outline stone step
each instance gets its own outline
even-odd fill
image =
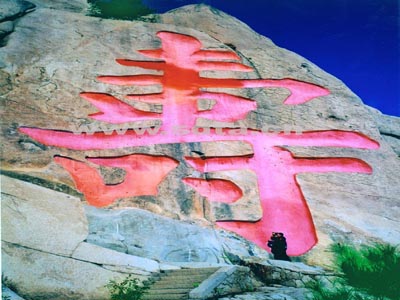
[[[166,281],[171,281],[175,282],[184,281],[193,281],[204,280],[204,279],[209,277],[212,273],[210,274],[191,275],[183,275],[185,276],[178,275],[168,276],[164,276],[157,281],[155,282]]]
[[[148,291],[147,294],[150,295],[156,295],[173,294],[185,294],[193,288],[172,288],[170,289],[153,289]]]
[[[214,267],[210,268],[185,269],[173,270],[169,270],[162,273],[154,279],[154,282],[143,298],[143,300],[175,300],[188,299],[188,295],[190,291],[198,286],[212,274],[216,272],[219,268]]]
[[[182,294],[169,294],[165,293],[165,294],[156,295],[146,294],[142,297],[142,300],[184,300],[188,299],[188,293]]]
[[[189,297],[186,293],[185,295],[163,295],[147,296],[143,296],[142,300],[185,300],[189,299]]]
[[[161,274],[178,274],[187,275],[204,274],[204,273],[208,274],[213,273],[219,269],[219,267],[211,267],[209,268],[199,268],[187,269],[171,270],[163,271],[165,272]]]
[[[163,289],[182,288],[190,288],[192,289],[197,287],[203,280],[201,281],[194,281],[176,282],[158,282],[151,286],[153,287],[150,288],[159,289]]]

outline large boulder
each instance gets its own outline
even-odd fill
[[[0,23],[3,22],[10,20],[13,20],[17,18],[34,9],[35,5],[32,3],[28,1],[22,0],[3,0],[1,5],[0,8]]]
[[[52,1],[46,0],[31,0],[30,2],[34,3],[37,7],[38,8],[47,8],[55,10],[61,10],[75,12],[85,13],[89,5],[88,6],[88,1],[84,0],[50,0]]]
[[[8,284],[12,285],[20,295],[29,299],[38,300],[42,300],[46,299],[57,300],[73,299],[80,300],[106,300],[110,298],[109,292],[105,286],[112,280],[121,281],[127,275],[102,268],[102,266],[74,259],[23,247],[5,242],[2,242],[2,267],[7,278]],[[136,278],[146,279],[146,276],[135,275]]]
[[[133,255],[146,257],[166,262],[201,262],[220,263],[225,262],[224,257],[224,250],[218,236],[212,228],[203,228],[199,226],[185,222],[174,220],[139,209],[119,210],[105,210],[87,206],[86,211],[90,226],[89,231],[88,242],[102,246],[112,248],[118,251],[123,251]]]
[[[159,31],[177,32],[197,38],[205,49],[221,49],[234,51],[246,65],[255,70],[244,75],[234,71],[206,71],[201,75],[255,79],[275,79],[288,78],[308,82],[328,89],[330,94],[300,105],[281,105],[289,93],[284,88],[236,90],[237,96],[247,96],[257,102],[257,110],[251,112],[245,119],[232,123],[199,119],[198,124],[202,126],[222,127],[271,128],[276,130],[297,129],[302,131],[339,130],[358,132],[378,142],[380,149],[360,149],[333,147],[287,147],[295,156],[316,157],[355,157],[368,163],[373,169],[372,175],[334,172],[322,174],[307,173],[296,175],[311,211],[320,241],[309,254],[308,260],[324,265],[329,259],[326,249],[330,244],[340,241],[381,241],[396,243],[400,240],[399,207],[400,180],[398,174],[400,163],[398,157],[379,130],[376,119],[357,96],[350,91],[341,81],[328,74],[306,59],[275,45],[268,39],[259,35],[238,20],[204,5],[184,7],[159,16],[151,16],[144,20],[152,22],[105,20],[86,16],[82,14],[39,5],[36,10],[20,19],[0,55],[2,83],[0,89],[5,102],[2,131],[4,153],[2,167],[10,173],[38,178],[43,182],[56,182],[75,190],[70,174],[52,159],[56,154],[83,161],[88,157],[121,156],[134,153],[168,156],[180,162],[158,186],[158,195],[123,198],[106,208],[110,209],[136,207],[172,219],[194,222],[192,231],[180,223],[182,234],[172,234],[173,226],[168,226],[168,232],[153,230],[160,227],[157,222],[149,221],[143,232],[138,229],[129,237],[140,241],[140,247],[113,241],[108,243],[101,231],[92,230],[90,236],[91,241],[134,254],[169,260],[186,259],[197,244],[196,239],[208,241],[204,252],[210,254],[211,260],[220,260],[213,250],[221,248],[212,235],[207,236],[204,227],[213,227],[215,220],[241,220],[256,221],[262,213],[258,200],[259,187],[248,170],[208,173],[204,175],[207,179],[233,180],[245,192],[245,196],[233,205],[212,203],[181,181],[184,177],[199,176],[198,172],[185,161],[184,157],[201,154],[207,157],[230,156],[234,155],[248,157],[253,154],[247,143],[238,141],[218,142],[198,142],[178,144],[150,145],[117,149],[79,151],[42,144],[17,130],[22,126],[55,129],[69,131],[110,129],[100,122],[87,117],[97,111],[90,103],[78,96],[82,91],[109,93],[122,98],[128,93],[157,92],[160,87],[152,86],[148,88],[115,86],[95,81],[98,75],[143,74],[140,68],[127,68],[116,63],[115,58],[144,59],[136,50],[160,48],[160,41],[155,34]],[[117,184],[123,181],[125,173],[121,169],[98,167],[107,184]],[[90,228],[112,227],[116,223],[110,217],[114,212],[107,212],[100,218],[89,218]],[[125,230],[131,224],[129,211],[120,214],[120,230]],[[140,124],[124,124],[129,127],[153,126],[158,124],[154,121],[145,121]],[[167,239],[175,239],[172,244],[182,246],[178,252],[169,247]],[[151,233],[155,235],[146,242],[142,235]],[[159,244],[167,246],[164,254],[157,249]],[[146,107],[147,110],[159,111],[160,107]],[[141,219],[145,225],[148,216],[143,213]],[[399,140],[397,135],[389,135],[391,139]],[[228,233],[230,240],[237,237]],[[399,124],[396,118],[392,124]]]
[[[156,261],[142,257],[135,256],[115,251],[89,243],[82,242],[75,250],[72,256],[74,259],[93,263],[97,265],[101,265],[105,268],[116,270],[126,273],[142,275],[151,275],[152,272],[160,272],[160,266]]]
[[[2,240],[11,243],[38,250],[65,256],[70,256],[81,242],[87,238],[88,234],[88,225],[84,210],[82,205],[80,199],[63,193],[54,191],[37,185],[1,175],[2,192],[2,208],[1,212],[2,234]]]
[[[29,1],[21,0],[3,0],[0,6],[0,47],[2,47],[6,44],[7,40],[7,35],[13,32],[14,28],[14,22],[27,13],[31,12],[35,9],[35,5]],[[0,67],[2,63],[0,60]]]
[[[381,113],[380,111],[372,107],[366,106],[373,117],[376,123],[380,133],[385,141],[390,145],[395,153],[400,157],[400,117],[386,115]]]
[[[28,299],[109,299],[109,293],[105,286],[112,280],[120,281],[130,274],[142,281],[147,279],[160,271],[160,264],[156,261],[147,258],[130,255],[85,242],[88,236],[88,224],[84,209],[79,199],[73,196],[30,183],[1,175],[2,189],[2,272],[4,284]],[[164,268],[171,267],[164,264]],[[13,298],[18,299],[10,292]]]

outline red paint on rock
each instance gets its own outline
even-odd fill
[[[123,182],[115,185],[105,184],[98,170],[87,163],[71,159],[66,157],[57,156],[53,159],[68,171],[75,182],[76,188],[84,194],[87,201],[90,205],[99,207],[106,206],[121,198],[145,195],[157,195],[157,186],[166,176],[173,169],[179,164],[176,160],[163,156],[155,156],[140,154],[126,155],[128,156],[105,158],[87,158],[88,161],[99,166],[103,166],[121,168],[127,172]]]
[[[162,42],[162,49],[143,50],[139,51],[147,57],[160,59],[157,61],[143,61],[123,59],[116,59],[119,64],[126,66],[162,71],[163,75],[155,74],[126,75],[114,76],[99,76],[98,80],[105,83],[128,86],[135,85],[162,85],[163,92],[156,94],[148,94],[128,95],[129,99],[145,102],[163,104],[162,118],[163,122],[162,129],[170,130],[176,126],[194,127],[198,116],[215,120],[231,122],[244,118],[252,110],[256,110],[256,102],[248,98],[223,93],[205,92],[201,88],[249,88],[260,87],[271,88],[278,87],[289,89],[290,93],[284,104],[300,104],[311,100],[317,97],[329,94],[328,89],[312,84],[291,79],[265,79],[251,80],[227,78],[223,79],[202,77],[199,72],[209,70],[216,70],[249,72],[254,70],[239,62],[225,61],[238,59],[237,55],[229,51],[205,50],[201,49],[202,45],[198,39],[190,36],[176,33],[162,31],[157,33]],[[197,101],[204,98],[217,100],[217,104],[209,111],[198,111],[197,106]],[[120,123],[126,118],[120,116],[116,109],[110,109],[107,113],[109,122]]]
[[[226,203],[233,203],[240,199],[243,195],[242,189],[232,182],[228,180],[218,179],[212,179],[190,178],[184,178],[182,181],[191,186],[201,195],[206,198],[210,201]]]
[[[136,109],[130,105],[108,94],[100,93],[89,93],[85,92],[80,94],[82,98],[87,100],[90,102],[100,110],[100,112],[95,113],[88,115],[93,119],[110,123],[117,124],[129,122],[139,121],[143,120],[156,119],[160,118],[159,114],[151,112],[147,112]]]
[[[162,93],[150,94],[127,95],[127,99],[163,106],[162,114],[139,110],[111,95],[99,93],[81,93],[82,97],[101,110],[89,116],[95,119],[115,124],[160,118],[162,125],[159,131],[129,129],[123,134],[98,132],[91,134],[75,134],[71,132],[23,127],[18,130],[43,144],[77,150],[96,150],[164,144],[221,141],[243,141],[253,146],[254,156],[185,158],[192,167],[202,172],[212,172],[228,170],[249,169],[257,174],[263,216],[258,222],[233,221],[217,223],[220,227],[234,232],[268,250],[266,243],[272,231],[284,232],[288,242],[288,255],[299,255],[305,253],[316,244],[317,238],[311,215],[295,175],[304,172],[345,172],[372,173],[371,167],[360,159],[352,158],[306,158],[294,157],[282,146],[350,147],[364,149],[377,149],[380,144],[360,133],[336,130],[303,132],[302,134],[288,133],[272,134],[258,130],[252,130],[231,134],[236,129],[222,128],[210,129],[208,134],[201,134],[190,130],[195,127],[197,118],[202,117],[214,120],[232,122],[245,118],[249,112],[256,109],[256,102],[250,99],[229,94],[204,91],[204,88],[281,88],[289,90],[290,94],[283,102],[287,105],[297,105],[328,94],[328,90],[314,84],[291,79],[247,79],[202,77],[199,72],[208,70],[253,71],[250,67],[242,64],[235,53],[228,51],[204,50],[200,41],[193,37],[173,32],[160,32],[156,34],[162,41],[162,49],[142,50],[138,52],[157,61],[140,61],[117,58],[118,63],[124,66],[156,70],[161,74],[149,74],[97,77],[101,82],[120,85],[162,85]],[[73,177],[78,190],[82,191],[90,205],[105,206],[120,198],[141,195],[156,195],[158,184],[178,165],[177,161],[169,157],[134,154],[115,158],[89,158],[87,163],[63,157],[55,158]],[[221,180],[205,180],[197,178],[182,179],[212,201],[233,202],[241,197],[242,191],[233,182]],[[122,168],[126,171],[126,178],[121,184],[105,185],[96,168],[90,164]],[[209,99],[217,102],[208,110],[198,110],[198,99]],[[178,134],[173,130],[177,127],[190,129],[184,134]]]
[[[288,249],[288,255],[302,255],[316,244],[317,238],[311,214],[300,188],[294,175],[304,172],[353,172],[370,174],[372,170],[370,166],[358,158],[301,158],[293,157],[288,151],[276,146],[283,145],[294,146],[347,147],[367,149],[375,149],[379,147],[378,143],[359,133],[338,131],[305,132],[300,135],[294,133],[271,135],[256,131],[252,134],[238,135],[219,135],[213,130],[207,135],[188,134],[183,136],[171,135],[138,135],[131,132],[121,136],[117,135],[108,135],[100,133],[92,135],[74,135],[70,132],[68,137],[74,137],[81,146],[97,144],[96,141],[101,142],[103,146],[108,145],[112,148],[124,146],[141,146],[155,143],[159,144],[204,141],[235,141],[240,140],[252,144],[254,156],[216,157],[200,158],[186,157],[187,162],[194,168],[202,172],[211,172],[244,169],[251,169],[257,174],[261,203],[263,212],[261,220],[257,222],[234,221],[230,222],[216,222],[220,227],[235,232],[267,250],[266,243],[272,231],[284,232],[289,242]],[[223,189],[207,194],[217,201],[222,193]],[[208,187],[202,186],[199,192],[204,194]],[[63,135],[68,134],[64,132],[57,132]]]

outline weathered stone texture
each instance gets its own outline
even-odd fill
[[[2,297],[8,300],[24,300],[23,298],[18,295],[10,289],[4,285],[4,282],[2,282]]]
[[[125,269],[125,273],[135,273],[141,275],[151,275],[150,272],[158,272],[160,269],[159,264],[153,260],[148,259],[143,257],[138,257],[115,251],[92,244],[82,242],[75,250],[71,257],[78,260],[90,262],[105,267],[109,266],[118,267],[121,272]]]
[[[392,148],[395,153],[400,157],[400,117],[384,115],[378,110],[372,107],[366,106],[375,120],[377,127],[383,138]]]
[[[190,291],[189,295],[189,299],[193,300],[198,299],[200,300],[205,299],[212,299],[226,295],[238,294],[249,291],[253,291],[259,283],[254,279],[248,267],[238,266],[226,266],[221,268],[204,281],[197,287]]]
[[[238,295],[234,296],[219,298],[219,300],[306,300],[310,299],[311,294],[309,290],[302,288],[297,288],[275,285],[273,286],[260,288],[257,292],[251,292]]]
[[[12,33],[14,29],[15,25],[14,24],[19,18],[35,9],[35,5],[33,3],[23,0],[3,0],[0,4],[0,48],[6,45],[8,37],[8,35]],[[2,61],[0,61],[0,68],[3,68],[4,66]],[[2,77],[0,77],[0,82],[2,81]]]
[[[216,232],[211,228],[204,228],[185,222],[173,220],[144,211],[136,209],[122,210],[103,210],[87,206],[86,211],[89,222],[89,231],[88,242],[134,255],[150,258],[166,262],[210,262],[215,263],[224,262],[223,253],[223,248]]]
[[[247,258],[244,262],[245,265],[249,267],[256,276],[260,280],[265,284],[280,284],[288,286],[305,288],[310,281],[316,282],[321,278],[337,278],[336,274],[325,270],[319,267],[313,267],[297,262],[291,262],[276,260],[268,260],[257,258]]]
[[[159,263],[148,258],[133,256],[84,242],[88,235],[88,222],[80,200],[75,197],[29,183],[1,175],[2,189],[2,274],[5,280],[5,284],[28,299],[91,299],[96,300],[109,299],[108,291],[103,287],[111,280],[120,280],[130,274],[141,280],[146,280],[154,274],[160,271]]]
[[[109,299],[109,293],[105,286],[111,280],[121,281],[125,275],[107,270],[100,266],[82,261],[52,254],[23,247],[5,242],[2,242],[2,266],[8,279],[17,289],[18,294],[29,299],[36,300],[64,300],[68,299],[81,300],[105,300]],[[148,278],[143,275],[143,279]]]
[[[31,0],[29,1],[33,3],[39,8],[47,8],[55,10],[69,11],[74,12],[78,12],[85,13],[88,7],[88,1],[84,0]]]
[[[239,143],[228,143],[224,145],[195,143],[180,145],[151,145],[144,147],[82,152],[44,146],[19,133],[17,127],[26,126],[75,131],[85,129],[105,129],[103,123],[89,119],[87,115],[97,110],[79,96],[79,92],[88,91],[110,93],[121,98],[128,92],[126,87],[111,86],[96,81],[97,75],[142,74],[142,69],[122,67],[115,62],[115,58],[144,59],[136,50],[158,48],[161,44],[154,33],[161,30],[179,32],[197,37],[207,49],[230,49],[239,54],[245,64],[254,67],[254,72],[243,75],[232,72],[209,72],[204,74],[245,78],[290,78],[309,82],[328,88],[331,94],[297,106],[281,105],[288,92],[282,89],[253,89],[236,93],[256,100],[259,107],[244,120],[229,124],[201,119],[197,124],[232,127],[240,125],[252,128],[269,127],[273,129],[327,130],[331,129],[357,131],[378,141],[381,146],[379,150],[366,150],[308,147],[290,147],[296,156],[323,157],[358,157],[373,166],[373,175],[336,173],[324,174],[301,174],[297,176],[317,227],[320,242],[305,259],[325,266],[329,261],[328,245],[338,241],[382,241],[397,243],[400,239],[399,223],[400,217],[400,180],[398,174],[400,164],[397,152],[398,121],[381,117],[377,118],[343,83],[300,56],[274,45],[270,40],[259,35],[238,20],[204,5],[183,7],[152,19],[155,23],[104,20],[85,16],[79,13],[82,1],[70,2],[76,8],[60,11],[57,2],[38,1],[36,10],[20,19],[0,54],[2,80],[0,88],[4,109],[2,116],[3,168],[10,172],[24,174],[74,187],[69,174],[53,161],[53,155],[63,155],[82,160],[87,156],[117,156],[134,153],[144,153],[174,157],[181,163],[158,187],[159,195],[123,199],[108,208],[136,207],[164,216],[159,218],[145,212],[137,213],[121,210],[98,212],[88,211],[90,230],[89,241],[122,252],[170,261],[194,259],[200,261],[220,261],[223,248],[239,256],[247,256],[251,252],[267,256],[265,252],[240,240],[234,246],[236,235],[218,232],[219,240],[212,233],[213,221],[217,219],[246,219],[254,221],[261,215],[255,181],[248,171],[228,173],[206,174],[211,177],[234,178],[248,194],[236,208],[211,204],[180,180],[197,172],[185,163],[183,156],[195,156],[194,151],[211,155],[252,154],[250,147]],[[107,183],[116,183],[124,176],[119,170],[102,170]],[[138,87],[129,87],[129,93],[153,92],[160,88],[142,89]],[[163,217],[192,222],[196,224],[173,223]],[[126,125],[130,127],[156,124],[148,123]],[[140,217],[140,222],[134,224],[131,217]],[[222,247],[220,241],[232,241]],[[160,229],[164,223],[167,229]]]
[[[2,0],[2,2],[0,6],[0,24],[8,20],[13,20],[23,15],[27,12],[35,8],[34,4],[28,1],[20,0]]]
[[[2,208],[1,212],[2,232],[2,240],[42,251],[63,255],[71,255],[80,242],[82,242],[88,236],[88,227],[87,220],[80,199],[69,195],[57,192],[29,183],[10,178],[5,176],[1,176],[2,191]]]

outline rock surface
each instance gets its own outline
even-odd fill
[[[212,299],[225,295],[239,294],[251,290],[255,290],[255,285],[259,283],[254,279],[251,273],[249,268],[241,266],[227,266],[221,268],[214,273],[205,280],[197,287],[191,290],[189,294],[189,299],[194,300]]]
[[[2,297],[6,299],[7,300],[24,300],[23,298],[17,295],[17,294],[7,287],[4,286],[4,283],[2,286]]]
[[[219,298],[219,300],[305,300],[309,299],[310,294],[308,290],[290,287],[281,286],[277,285],[278,286],[267,287],[263,287],[260,291],[247,293],[239,295],[228,297]]]
[[[22,0],[3,0],[1,5],[0,8],[0,22],[4,22],[9,20],[13,20],[23,15],[29,11],[35,8],[34,4],[28,1]]]
[[[4,47],[7,42],[7,36],[14,31],[14,23],[21,17],[27,13],[31,12],[36,7],[33,3],[23,0],[3,0],[0,6],[0,47]],[[1,63],[0,61],[0,66],[3,67]]]
[[[332,286],[337,280],[339,276],[337,273],[329,272],[319,267],[313,267],[297,262],[291,262],[275,260],[268,260],[256,258],[246,259],[244,264],[249,267],[255,275],[257,279],[265,285],[270,286],[276,284],[299,289],[308,288],[312,284],[322,283],[327,286]]]
[[[140,280],[146,280],[160,271],[159,263],[151,259],[129,255],[84,242],[88,235],[88,223],[80,200],[72,196],[2,175],[1,179],[2,187],[2,273],[5,285],[11,288],[27,299],[99,299],[109,299],[109,292],[104,286],[111,280],[120,281],[131,273]],[[168,264],[163,267],[168,269]]]
[[[367,107],[374,119],[377,125],[379,131],[383,138],[392,148],[395,153],[400,157],[400,117],[384,115],[378,110],[374,108],[366,106]]]
[[[72,254],[80,242],[86,239],[88,234],[88,227],[87,220],[79,198],[57,192],[29,183],[10,178],[2,175],[1,177],[2,191],[2,208],[1,212],[2,228],[2,240],[10,243],[17,244],[22,246],[56,254],[68,256]]]
[[[88,7],[88,2],[85,0],[35,0],[31,0],[29,1],[35,4],[37,8],[47,8],[55,10],[68,11],[80,13],[85,13]]]
[[[18,246],[3,241],[2,246],[2,260],[3,268],[7,277],[13,286],[17,287],[18,294],[29,299],[50,299],[57,300],[74,299],[79,300],[93,299],[104,300],[109,299],[109,293],[105,287],[111,279],[120,281],[127,275],[107,270],[100,266],[82,261]]]
[[[114,251],[109,249],[94,245],[89,243],[83,242],[76,249],[71,257],[78,260],[90,262],[99,265],[103,265],[104,268],[117,267],[123,272],[124,268],[126,273],[135,273],[141,275],[150,275],[151,272],[159,272],[160,268],[159,264],[153,260],[147,259],[143,257],[139,257],[126,254]]]
[[[281,89],[251,89],[238,93],[256,100],[259,107],[244,120],[229,125],[256,128],[267,126],[281,130],[285,128],[299,128],[303,131],[326,130],[330,129],[357,131],[379,142],[380,150],[305,147],[289,147],[295,155],[313,157],[357,157],[372,165],[373,175],[348,173],[302,174],[297,176],[315,222],[320,242],[304,259],[319,265],[329,265],[330,257],[326,250],[331,243],[342,241],[384,241],[397,244],[400,239],[400,199],[399,159],[394,150],[398,139],[397,120],[389,124],[384,117],[377,118],[343,83],[300,56],[274,45],[270,40],[257,34],[238,20],[204,5],[183,7],[160,16],[148,17],[152,22],[105,20],[85,16],[80,12],[85,8],[82,1],[71,2],[71,9],[65,9],[66,1],[50,2],[37,0],[35,11],[19,19],[0,54],[0,92],[5,110],[2,117],[2,133],[3,147],[2,168],[19,176],[23,174],[48,182],[62,184],[74,189],[74,185],[68,173],[52,160],[54,155],[62,155],[83,161],[86,156],[120,156],[133,153],[143,153],[168,156],[180,160],[180,165],[158,186],[158,196],[140,196],[123,199],[101,212],[87,209],[90,232],[88,241],[126,253],[169,261],[191,260],[220,262],[224,248],[242,256],[257,253],[269,255],[254,246],[250,246],[234,235],[222,231],[215,235],[212,228],[215,220],[245,219],[254,221],[262,214],[257,199],[257,188],[248,171],[207,174],[208,178],[235,178],[251,196],[252,201],[242,201],[239,206],[213,205],[180,180],[197,172],[185,162],[183,157],[203,153],[207,156],[252,154],[244,143],[230,142],[222,146],[215,142],[165,145],[153,145],[124,149],[77,151],[42,145],[17,131],[20,126],[38,127],[73,131],[85,128],[101,128],[102,123],[88,118],[97,109],[78,96],[80,92],[87,91],[110,93],[119,96],[126,94],[126,87],[111,86],[95,80],[98,75],[141,74],[142,70],[132,68],[128,70],[115,62],[115,58],[144,59],[135,50],[156,48],[161,45],[155,34],[161,30],[178,32],[199,38],[205,48],[233,50],[255,71],[242,76],[233,71],[217,73],[222,76],[252,78],[291,78],[313,83],[328,88],[331,94],[302,105],[290,106],[281,104],[288,92]],[[122,171],[101,169],[107,184],[119,183],[124,175]],[[129,210],[113,210],[127,207],[141,208],[150,212],[133,213]],[[202,119],[199,125],[222,126],[228,125]],[[139,87],[129,87],[131,93],[144,92]],[[22,237],[15,242],[22,245],[29,242]],[[194,224],[175,223],[169,219],[186,221]],[[132,216],[141,218],[139,223],[133,223]],[[159,230],[164,225],[169,230]],[[155,92],[152,87],[146,92]]]
[[[203,228],[192,223],[174,220],[141,210],[137,209],[115,210],[107,210],[86,206],[85,208],[89,223],[89,233],[87,241],[93,244],[138,256],[145,257],[165,262],[190,262],[223,263],[227,262],[226,252],[237,254],[241,256],[250,256],[249,252],[250,248],[243,240],[237,239],[234,240],[224,236],[225,232],[210,228]],[[265,253],[263,257],[269,257]]]

